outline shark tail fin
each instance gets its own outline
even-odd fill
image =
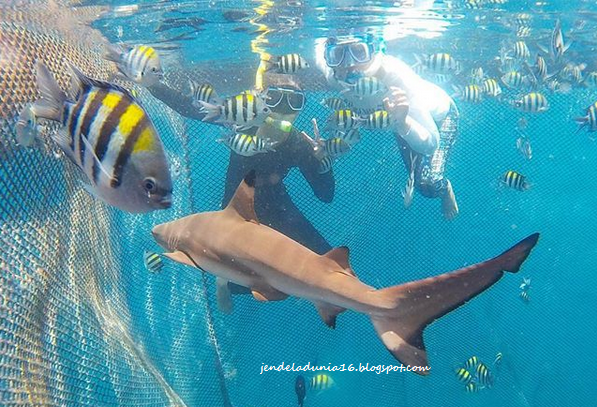
[[[413,369],[416,374],[429,375],[428,361],[422,334],[426,326],[444,315],[457,308],[484,291],[500,279],[504,271],[516,273],[538,240],[539,234],[535,233],[495,258],[438,276],[379,290],[380,301],[388,311],[382,315],[372,315],[373,325],[381,340],[393,356],[404,364],[413,367],[417,365],[419,370]]]

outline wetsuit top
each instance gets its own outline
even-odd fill
[[[399,87],[406,92],[409,102],[408,123],[412,126],[407,135],[401,135],[413,150],[419,153],[429,155],[439,146],[439,134],[438,125],[447,115],[453,102],[449,95],[438,86],[421,78],[407,64],[395,57],[378,53],[369,68],[363,72],[364,76],[374,76],[381,80],[387,87]],[[318,67],[324,74],[329,83],[338,90],[344,89],[334,76],[334,71],[326,65],[324,57],[325,42],[319,42],[316,47],[316,63]],[[346,97],[355,107],[365,110],[369,108],[377,108],[385,95],[379,95],[372,102],[355,98],[349,98],[351,92],[347,92]],[[368,106],[368,102],[373,104]]]

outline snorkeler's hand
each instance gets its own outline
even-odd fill
[[[390,96],[385,98],[383,101],[386,110],[397,127],[398,131],[407,127],[406,121],[409,111],[409,102],[406,93],[402,89],[395,87],[390,87]]]

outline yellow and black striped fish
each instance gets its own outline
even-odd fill
[[[150,251],[145,251],[143,257],[145,266],[148,271],[152,273],[157,273],[163,270],[163,263],[162,259],[160,255],[154,252]]]
[[[207,83],[200,84],[190,80],[189,82],[191,90],[191,94],[193,98],[193,105],[197,107],[201,107],[200,103],[201,101],[209,103],[213,103],[218,97],[216,92],[212,85]]]
[[[234,134],[227,138],[218,140],[216,141],[221,142],[230,148],[234,153],[247,157],[253,156],[260,153],[266,153],[270,151],[275,151],[267,141],[260,137],[240,133],[238,134]]]
[[[465,368],[470,370],[474,370],[478,364],[479,362],[477,356],[471,356],[465,363]]]
[[[266,62],[266,66],[265,71],[268,71],[276,67],[278,73],[289,74],[293,74],[302,69],[309,68],[308,62],[300,55],[296,53],[288,54],[276,57],[272,56],[264,56],[263,60]]]
[[[437,53],[424,57],[423,61],[424,65],[427,69],[433,73],[448,74],[458,74],[461,70],[461,66],[459,62],[448,53]]]
[[[31,106],[35,116],[60,122],[64,128],[51,136],[64,152],[86,175],[91,184],[87,188],[93,195],[112,205],[128,212],[137,213],[169,208],[171,203],[172,182],[162,142],[146,112],[125,89],[115,85],[86,77],[79,69],[70,65],[74,82],[78,88],[75,102],[69,100],[45,65],[37,63],[37,84],[42,97]]]
[[[334,158],[326,154],[320,161],[318,171],[319,174],[324,174],[330,171],[332,168],[334,162]]]
[[[586,68],[586,64],[581,64],[567,63],[560,73],[561,77],[566,80],[570,80],[576,83],[581,83],[583,80],[582,75],[582,71]]]
[[[455,91],[454,97],[461,99],[467,102],[474,103],[479,103],[482,99],[483,89],[479,86],[475,84],[471,84],[464,87],[454,87]]]
[[[493,380],[492,375],[489,369],[485,364],[481,363],[479,363],[476,368],[476,377],[478,382],[484,386],[489,388],[493,385]]]
[[[578,132],[585,127],[587,127],[589,132],[593,132],[597,131],[597,101],[590,106],[586,110],[586,116],[577,118],[575,120],[579,125]]]
[[[217,105],[202,101],[198,102],[206,113],[202,121],[213,121],[221,123],[226,123],[240,127],[248,127],[261,124],[270,113],[270,109],[266,106],[265,101],[262,95],[249,92],[244,92],[240,94],[226,99],[221,105]]]
[[[343,99],[335,97],[329,97],[331,98],[322,99],[321,104],[335,111],[337,110],[341,110],[350,108],[350,103]]]
[[[511,88],[515,89],[520,87],[526,82],[524,77],[520,72],[513,70],[508,72],[501,77],[502,82],[509,88]]]
[[[545,60],[542,56],[538,54],[536,58],[535,67],[535,73],[538,78],[542,80],[543,80],[548,76],[547,71],[547,64]]]
[[[366,98],[374,96],[385,93],[388,90],[386,86],[382,81],[375,77],[362,77],[357,79],[355,83],[339,82],[346,88],[341,93],[351,92],[355,95],[360,98]]]
[[[326,390],[334,385],[334,381],[329,375],[325,374],[318,374],[310,379],[308,385],[309,385],[309,389],[313,391],[313,390],[317,391]]]
[[[523,60],[527,60],[530,56],[530,52],[527,45],[525,41],[521,40],[515,42],[514,47],[514,55],[516,59]]]
[[[524,290],[520,292],[520,297],[524,303],[529,303],[530,299],[530,297],[528,291]]]
[[[128,49],[124,49],[117,45],[109,45],[104,59],[114,61],[122,74],[131,80],[143,86],[151,86],[160,81],[163,76],[163,72],[159,56],[156,50],[151,47],[143,45],[138,45]]]
[[[538,113],[547,111],[549,108],[549,104],[547,98],[543,94],[536,92],[532,92],[513,102],[514,107],[524,112],[531,113]]]
[[[510,170],[505,173],[503,177],[503,181],[507,186],[515,189],[520,191],[524,191],[530,188],[530,186],[527,182],[525,176],[522,175],[514,171]]]
[[[483,92],[487,95],[493,97],[497,97],[501,95],[502,94],[502,90],[499,84],[495,79],[489,78],[484,80],[482,85],[483,89]]]
[[[351,129],[359,125],[362,120],[352,110],[348,109],[341,109],[343,110],[338,110],[333,113],[328,120],[326,125],[326,129],[334,129],[344,131]]]
[[[463,368],[457,368],[455,372],[458,379],[460,381],[466,384],[470,383],[473,379],[473,377],[469,371],[467,369]]]
[[[349,144],[339,137],[334,137],[325,141],[325,150],[327,154],[333,158],[337,158],[349,152],[351,148]]]
[[[475,393],[479,391],[480,389],[478,385],[474,382],[470,382],[465,385],[465,391],[468,393]]]
[[[336,131],[336,137],[338,137],[342,139],[351,146],[353,146],[360,141],[361,138],[359,129],[357,128],[351,128],[353,129],[349,129],[346,131]]]
[[[377,110],[370,114],[366,119],[366,127],[370,129],[384,129],[390,126],[390,117],[389,113],[385,110]]]

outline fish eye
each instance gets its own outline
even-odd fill
[[[152,72],[156,72],[158,70],[154,67],[151,68]]]
[[[151,193],[151,192],[155,190],[156,186],[155,180],[152,178],[147,178],[143,181],[143,185],[146,191]]]

